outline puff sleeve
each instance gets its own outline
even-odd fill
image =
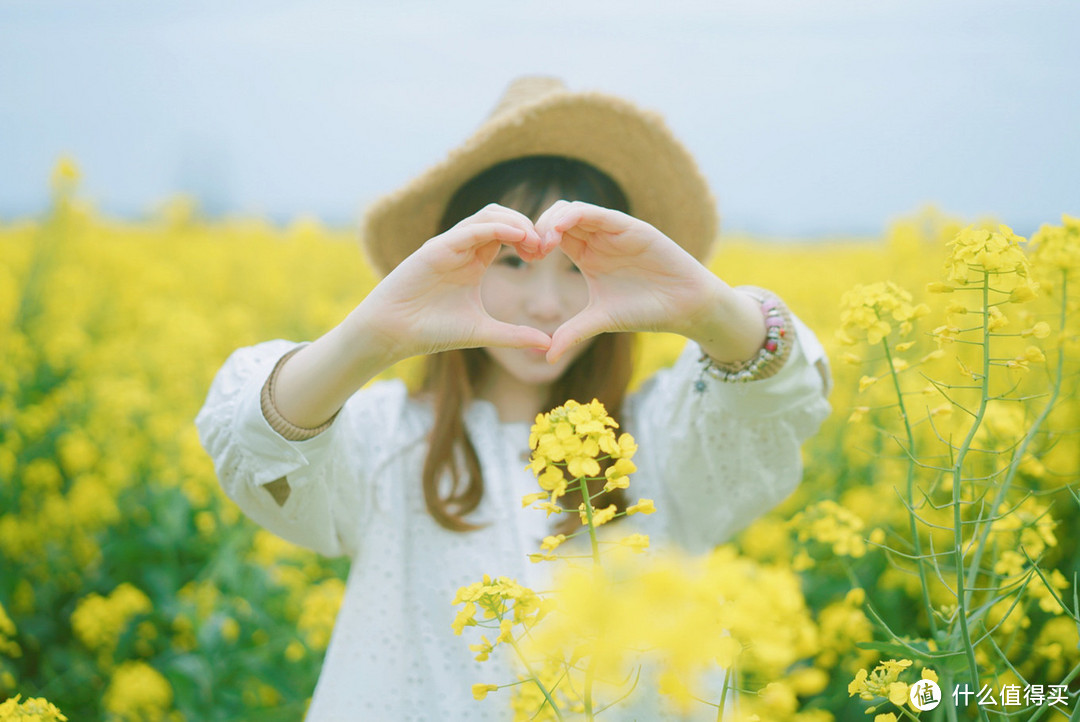
[[[327,430],[306,441],[288,441],[269,426],[260,409],[260,391],[276,362],[285,353],[301,344],[276,340],[237,350],[228,358],[214,379],[205,402],[195,420],[201,443],[212,458],[219,481],[226,495],[251,519],[282,538],[328,556],[351,555],[355,550],[358,532],[369,509],[370,485],[362,464],[349,463],[352,456],[364,457],[370,432],[357,427],[364,424],[363,408],[377,399],[358,399],[355,393]],[[283,478],[288,482],[289,492],[283,503],[278,502],[265,485]]]
[[[783,367],[772,377],[744,383],[722,382],[702,373],[701,348],[690,340],[673,367],[660,371],[627,401],[633,434],[649,457],[636,476],[642,481],[636,494],[651,496],[668,515],[668,534],[690,552],[704,551],[724,542],[786,498],[799,484],[802,474],[801,444],[816,432],[832,409],[826,398],[832,382],[828,361],[820,342],[806,325],[793,316],[795,336],[791,353]]]

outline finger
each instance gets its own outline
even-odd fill
[[[627,229],[633,219],[618,211],[579,201],[575,201],[560,209],[553,215],[551,228],[557,232],[562,233],[573,227],[580,227],[587,230],[620,233]]]
[[[504,246],[497,241],[490,241],[485,244],[477,247],[474,250],[476,256],[481,262],[486,269],[495,259],[500,249]]]
[[[607,321],[602,315],[587,307],[582,311],[566,321],[552,334],[550,347],[548,349],[546,358],[549,363],[555,363],[562,357],[565,352],[575,345],[606,331],[610,330]]]
[[[560,200],[553,204],[538,220],[536,224],[537,231],[543,240],[544,248],[549,250],[560,244],[564,233],[571,228],[575,227],[579,221],[583,220],[581,205],[589,205],[578,202],[571,202]]]
[[[532,327],[510,324],[491,319],[482,323],[477,330],[476,340],[480,346],[491,347],[525,348],[547,350],[551,343],[551,337],[547,334]]]
[[[529,217],[514,209],[494,203],[490,203],[464,221],[471,222],[505,222],[520,228],[526,233],[526,246],[531,248],[534,243],[537,250],[541,245],[541,239],[534,225]]]
[[[516,247],[523,245],[526,241],[527,234],[521,227],[501,222],[478,222],[461,226],[456,226],[444,235],[444,247],[455,253],[467,253],[493,241]]]
[[[569,205],[569,202],[564,200],[557,200],[542,213],[536,222],[535,227],[539,235],[544,241],[545,249],[549,251],[558,245],[558,238],[550,239],[546,237],[546,232],[550,229],[552,217],[559,212],[563,208]]]
[[[587,246],[587,238],[582,234],[577,233],[572,230],[562,234],[559,244],[559,248],[575,263],[580,260]]]

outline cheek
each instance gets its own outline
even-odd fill
[[[482,277],[480,288],[481,301],[486,311],[494,318],[498,320],[504,320],[513,306],[516,286],[506,275],[499,273],[497,269],[492,269]]]
[[[584,276],[575,272],[564,273],[560,286],[560,292],[568,312],[573,315],[585,308],[589,300],[588,286]]]

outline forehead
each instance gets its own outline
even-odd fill
[[[543,192],[538,194],[534,189],[525,184],[519,184],[510,188],[497,200],[499,204],[517,211],[528,217],[535,223],[548,208],[566,195],[557,185],[549,185]]]

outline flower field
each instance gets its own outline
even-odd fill
[[[1067,719],[1077,705],[1080,641],[1076,581],[1080,508],[1080,317],[1080,221],[1053,219],[1029,240],[993,223],[966,224],[929,211],[894,225],[880,238],[799,244],[728,238],[711,266],[723,280],[772,288],[818,335],[832,359],[834,414],[804,449],[805,483],[776,512],[752,525],[715,562],[756,590],[732,633],[745,645],[739,695],[760,720],[964,719],[973,718]],[[233,349],[273,338],[312,339],[339,322],[375,283],[352,232],[304,218],[282,228],[252,218],[207,222],[181,197],[140,223],[109,220],[79,201],[75,167],[61,164],[54,177],[54,208],[40,220],[0,220],[0,720],[17,719],[30,698],[44,698],[70,720],[299,720],[313,690],[343,588],[348,560],[325,560],[257,529],[223,496],[192,424],[214,374]],[[639,379],[679,354],[679,337],[639,338]],[[943,699],[936,711],[918,712],[908,701],[911,686],[924,677],[939,683]],[[414,361],[387,372],[415,378]]]

